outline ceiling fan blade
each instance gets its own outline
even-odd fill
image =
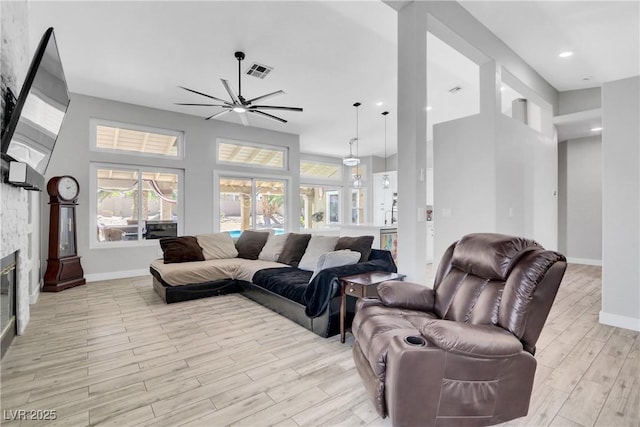
[[[248,126],[249,125],[249,121],[247,116],[246,113],[239,113],[239,115],[243,125],[246,126]]]
[[[231,111],[230,109],[225,109],[210,116],[204,119],[206,120],[210,120],[210,119],[218,117],[227,113]]]
[[[179,87],[190,92],[213,99],[217,101],[222,102],[227,105],[231,104],[230,103],[226,101],[204,93],[191,89],[181,86],[177,86]]]
[[[247,110],[247,112],[252,113],[258,114],[270,119],[284,123],[287,123],[287,120],[283,119],[273,115],[257,110]]]
[[[229,106],[225,104],[213,104],[195,103],[174,103],[175,105],[192,106],[205,106],[220,107],[224,107],[228,108]]]
[[[296,107],[275,106],[261,105],[253,105],[249,108],[252,109],[269,109],[280,110],[291,111],[302,112],[304,108]]]
[[[254,102],[262,100],[273,97],[279,95],[286,93],[282,90],[278,90],[280,91],[277,91],[267,94],[248,100],[247,103],[250,104]]]
[[[223,79],[220,80],[227,91],[229,95],[235,104],[242,105],[238,97],[230,86],[227,80]]]

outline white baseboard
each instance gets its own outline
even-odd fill
[[[589,265],[598,266],[602,266],[602,260],[600,259],[591,259],[581,258],[567,257],[567,261],[568,263],[577,264]]]
[[[134,270],[111,272],[103,273],[85,274],[85,278],[87,282],[94,282],[106,280],[111,280],[142,276],[150,275],[149,269],[137,269],[139,270]]]
[[[640,318],[636,318],[603,312],[604,311],[600,311],[599,316],[599,322],[602,324],[618,327],[635,331],[640,331]]]

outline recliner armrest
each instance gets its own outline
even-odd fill
[[[430,342],[445,351],[462,354],[489,357],[505,357],[518,354],[523,351],[522,343],[511,333],[497,326],[487,325],[478,325],[438,319],[429,319],[424,322],[420,328],[421,334]]]
[[[379,284],[377,289],[380,300],[385,306],[430,312],[433,311],[435,299],[434,290],[419,284],[408,282],[388,281]]]

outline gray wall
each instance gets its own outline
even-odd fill
[[[507,46],[456,2],[435,1],[431,2],[411,2],[399,11],[398,34],[398,141],[401,148],[397,158],[399,187],[398,202],[400,206],[398,234],[399,269],[408,274],[408,280],[424,281],[424,269],[420,265],[425,257],[426,225],[423,214],[426,199],[421,196],[426,193],[427,184],[421,178],[419,171],[428,167],[425,157],[427,152],[425,106],[426,102],[426,35],[427,29],[481,66],[481,120],[467,117],[459,129],[453,129],[450,122],[443,128],[434,130],[434,206],[435,220],[434,264],[437,264],[446,247],[474,225],[482,227],[482,231],[496,231],[497,188],[495,182],[496,168],[500,168],[494,150],[498,146],[493,142],[498,127],[495,116],[499,89],[496,85],[496,74],[505,69],[552,107],[548,111],[557,111],[558,92]],[[557,214],[554,206],[552,213],[545,212],[541,221],[533,217],[533,229],[543,230],[545,221],[550,232],[541,232],[545,240],[553,234],[551,249],[557,246]],[[557,202],[547,200],[555,188],[536,189],[531,186],[535,198],[544,193],[546,198],[541,205],[546,210]],[[544,162],[555,148],[536,152],[535,168]],[[550,164],[542,165],[545,172],[551,174],[554,182],[557,176],[557,161],[554,157]],[[462,127],[468,125],[485,132],[482,136]],[[457,191],[471,196],[463,207],[464,196],[452,197]],[[456,151],[445,146],[450,142],[463,151]],[[472,175],[473,170],[481,174],[479,179]],[[482,127],[486,120],[490,121],[486,130]],[[448,175],[446,170],[448,166],[453,167]],[[464,141],[453,141],[462,136]],[[536,175],[529,172],[527,179]],[[483,164],[484,170],[477,165]]]
[[[78,250],[87,277],[91,280],[109,278],[118,272],[118,276],[134,275],[148,270],[149,262],[158,257],[158,245],[109,248],[90,248],[90,239],[95,237],[96,231],[90,227],[89,217],[96,213],[89,205],[90,179],[90,162],[125,164],[171,168],[184,170],[184,219],[181,234],[190,235],[215,231],[214,212],[217,208],[214,198],[214,171],[223,171],[215,163],[216,137],[222,137],[288,147],[290,171],[280,172],[281,176],[290,178],[288,205],[290,218],[295,218],[292,212],[298,212],[299,198],[291,192],[299,187],[299,135],[272,131],[215,120],[207,121],[203,118],[76,94],[72,94],[72,100],[48,169],[46,178],[66,174],[74,176],[79,181],[81,193],[77,210]],[[185,132],[185,159],[175,160],[97,152],[90,150],[90,118],[96,118]],[[235,166],[224,166],[224,173],[237,173],[253,176],[264,175],[264,170]],[[43,235],[48,236],[49,207],[43,201]],[[291,221],[292,227],[296,227],[297,222]]]
[[[561,115],[600,108],[601,106],[601,90],[600,86],[595,88],[583,89],[560,92],[558,97],[559,99],[559,106],[557,115]]]
[[[605,83],[602,88],[603,128],[602,140],[603,172],[603,256],[602,283],[602,310],[599,315],[601,323],[633,329],[640,330],[640,145],[640,129],[638,119],[640,115],[640,77],[636,77]]]
[[[602,143],[600,135],[566,141],[559,144],[559,182],[559,250],[572,261],[577,262],[599,264],[602,259]]]

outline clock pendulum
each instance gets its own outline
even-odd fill
[[[47,190],[50,197],[50,207],[49,250],[47,265],[47,269],[45,274],[43,291],[55,292],[86,283],[83,270],[80,262],[80,258],[77,254],[76,219],[75,210],[79,193],[79,185],[76,179],[70,176],[53,177],[47,184]]]

